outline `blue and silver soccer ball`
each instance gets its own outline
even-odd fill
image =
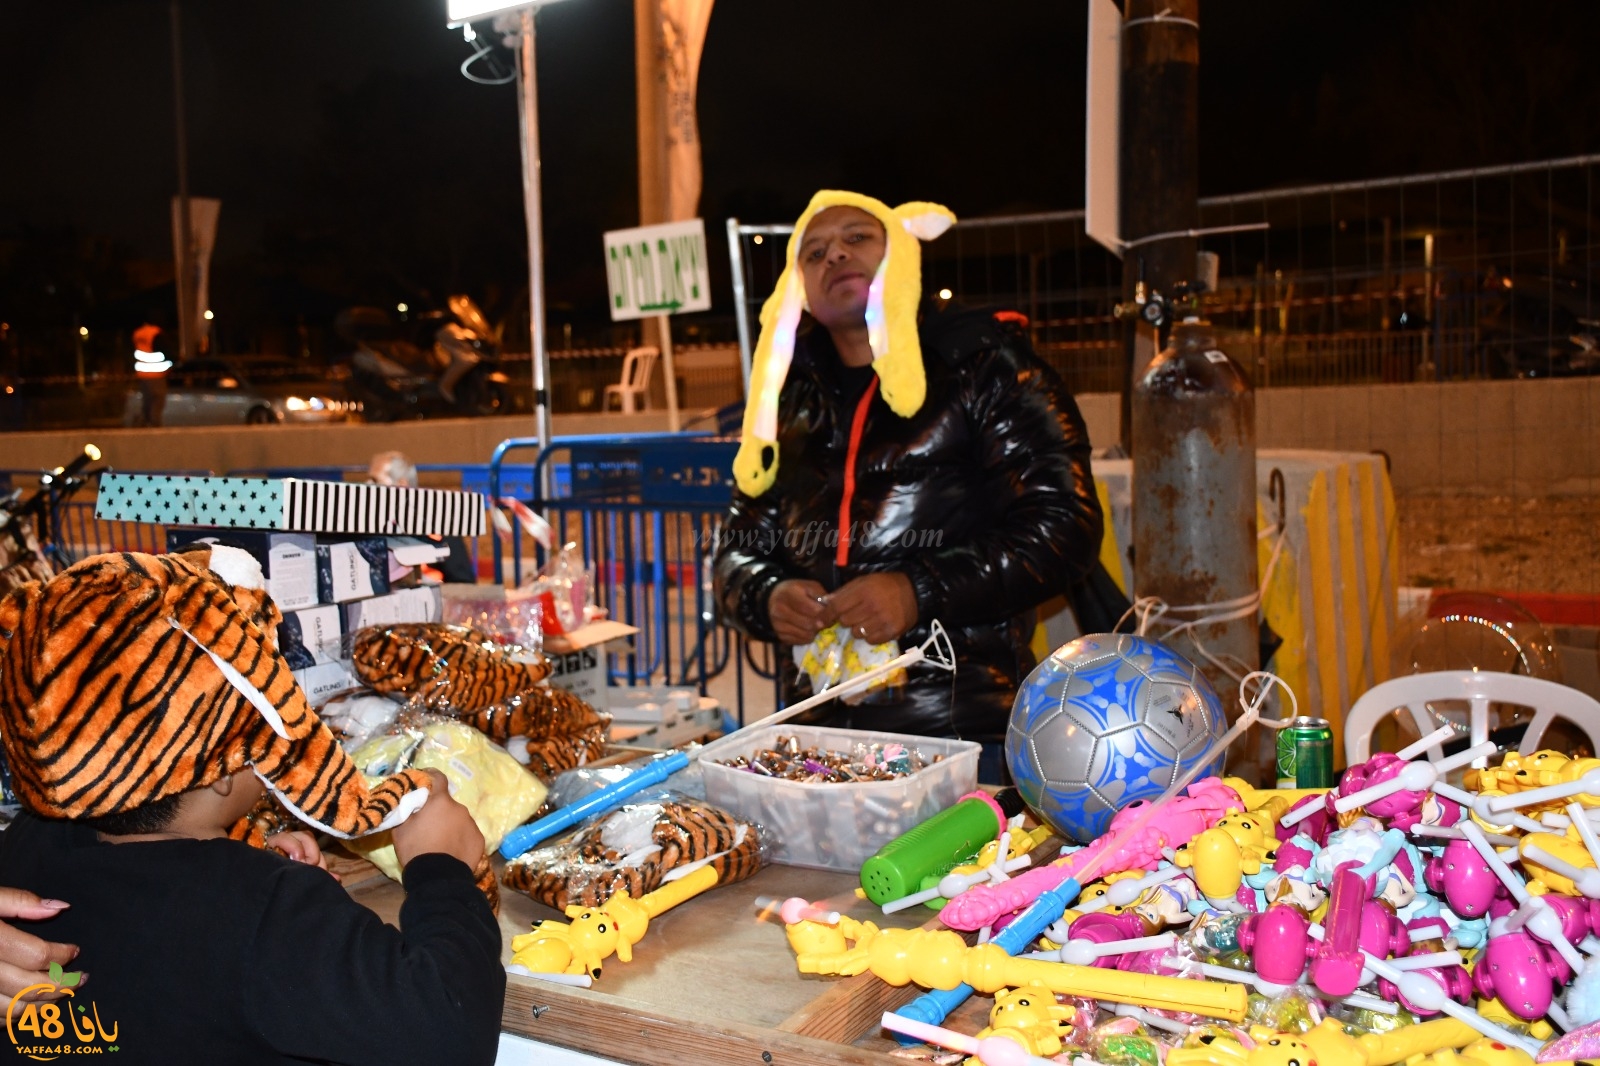
[[[1156,799],[1224,734],[1228,725],[1215,689],[1193,663],[1161,644],[1128,633],[1083,636],[1060,647],[1028,676],[1018,691],[1007,730],[1005,754],[1013,778],[1025,802],[1060,834],[1086,844],[1107,831],[1114,813],[1134,801]]]

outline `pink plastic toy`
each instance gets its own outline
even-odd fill
[[[1118,845],[1118,834],[1144,814],[1145,803],[1135,802],[1117,813],[1105,835],[1060,862],[1037,868],[999,884],[976,887],[949,902],[940,912],[939,919],[951,929],[970,931],[992,924],[1001,916],[1026,907],[1044,891],[1051,890],[1096,862],[1099,875],[1136,869],[1151,870],[1163,859],[1162,848],[1177,848],[1221,821],[1231,806],[1236,811],[1244,808],[1238,792],[1213,777],[1192,783],[1184,795],[1173,798],[1140,829]]]
[[[1479,996],[1497,998],[1515,1016],[1529,1022],[1542,1018],[1550,1009],[1556,986],[1565,984],[1571,976],[1571,970],[1560,956],[1551,952],[1525,932],[1511,932],[1492,936],[1474,970],[1472,979]]]
[[[1354,992],[1360,983],[1363,961],[1361,946],[1361,923],[1364,906],[1370,895],[1370,885],[1357,872],[1357,863],[1343,863],[1334,873],[1326,916],[1324,921],[1325,935],[1313,956],[1309,973],[1313,984],[1326,995],[1341,998]]]
[[[1425,872],[1426,885],[1433,891],[1442,894],[1453,911],[1464,918],[1476,918],[1486,914],[1497,896],[1510,900],[1498,877],[1469,840],[1451,840],[1445,848],[1443,855],[1429,860]]]
[[[1099,912],[1083,915],[1072,922],[1069,931],[1069,941],[1087,941],[1100,944],[1145,937],[1148,930],[1142,918],[1133,912],[1124,912],[1116,915]],[[1089,964],[1104,968],[1118,968],[1120,957],[1108,955],[1096,958]]]
[[[1299,908],[1288,904],[1279,903],[1270,907],[1263,913],[1245,918],[1238,930],[1238,944],[1254,961],[1257,977],[1273,984],[1288,986],[1298,983],[1306,968],[1307,961],[1316,949],[1309,932],[1311,922]]]

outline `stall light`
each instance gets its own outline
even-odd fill
[[[534,4],[528,0],[449,0],[447,6],[448,26],[454,28],[464,23],[481,19],[501,12],[529,6],[540,6],[553,0],[535,0]]]
[[[296,396],[289,396],[285,401],[285,407],[291,411],[303,411],[308,410],[311,406],[306,399]]]
[[[214,318],[214,314],[212,310],[208,309],[203,312],[203,318],[207,321],[212,321]]]
[[[753,237],[753,244],[760,245],[764,243],[764,236],[758,234]]]
[[[408,304],[403,302],[397,304],[397,312],[403,314],[407,313],[408,309]]]
[[[78,330],[80,337],[87,338],[89,335],[89,331],[87,327],[80,326]]]
[[[950,300],[953,296],[952,290],[948,288],[943,288],[939,290],[938,295],[941,300]]]

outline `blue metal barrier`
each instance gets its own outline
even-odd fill
[[[633,652],[612,659],[611,680],[629,685],[663,678],[668,684],[695,685],[704,694],[708,680],[735,666],[739,721],[743,722],[744,682],[741,663],[753,660],[744,638],[718,620],[711,576],[711,558],[732,497],[731,465],[738,441],[709,434],[652,433],[556,437],[542,451],[537,438],[513,438],[498,445],[489,465],[489,494],[498,500],[512,495],[505,460],[512,451],[536,450],[531,492],[521,498],[550,521],[553,546],[576,541],[595,581],[596,600],[614,618],[640,629]],[[524,537],[511,538],[509,560],[496,540],[495,570],[510,585],[524,582]],[[556,456],[564,456],[569,473],[564,485],[558,478],[548,498],[538,491],[543,470],[555,467]],[[546,560],[544,548],[531,546],[533,570]],[[774,677],[775,672],[756,668],[759,676]]]

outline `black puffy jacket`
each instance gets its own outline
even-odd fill
[[[949,309],[924,314],[919,328],[927,381],[926,401],[911,419],[900,418],[874,395],[855,457],[855,486],[848,514],[854,529],[845,566],[836,564],[838,532],[856,395],[845,395],[847,377],[827,332],[817,327],[799,338],[780,399],[777,482],[759,498],[736,492],[715,560],[716,592],[725,617],[753,638],[774,640],[766,607],[774,585],[788,578],[811,578],[830,590],[866,572],[896,570],[908,574],[916,593],[919,621],[899,642],[903,650],[923,641],[934,618],[948,629],[959,662],[956,677],[920,664],[894,702],[827,703],[811,721],[892,732],[987,741],[1002,740],[1017,686],[1036,663],[1029,646],[1035,607],[1082,578],[1096,560],[1104,523],[1090,469],[1090,446],[1079,410],[1056,373],[1034,356],[1024,331],[1002,314]],[[786,647],[787,699],[809,693],[807,681],[795,677]]]

